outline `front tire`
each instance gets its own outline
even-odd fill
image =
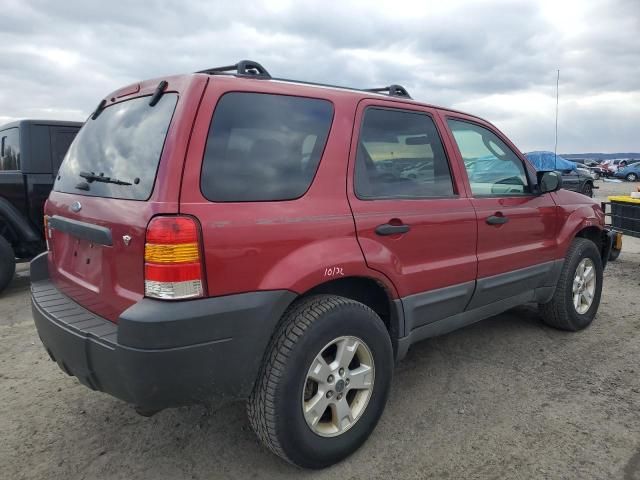
[[[590,183],[588,182],[584,184],[584,185],[581,193],[591,198],[593,197],[593,185]]]
[[[576,238],[572,243],[566,256],[562,271],[553,296],[549,302],[538,305],[543,321],[548,325],[560,329],[570,331],[577,331],[585,328],[591,324],[597,312],[601,297],[603,274],[603,269],[599,251],[593,242],[584,238]]]
[[[2,292],[8,285],[12,279],[15,273],[15,254],[11,246],[4,237],[0,236],[0,292]]]
[[[363,444],[375,427],[385,407],[392,377],[393,357],[391,342],[385,326],[378,315],[364,304],[343,297],[328,295],[319,295],[303,299],[288,309],[278,330],[273,338],[259,376],[247,406],[250,423],[256,434],[272,452],[289,462],[305,468],[324,468],[346,458]]]

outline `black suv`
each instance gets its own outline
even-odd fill
[[[563,188],[584,194],[589,197],[593,197],[594,189],[600,188],[594,185],[595,175],[581,165],[577,166],[576,170],[561,170],[560,172],[562,176],[562,184]]]
[[[29,260],[44,250],[43,223],[43,208],[53,184],[60,164],[82,124],[78,122],[23,120],[0,126],[0,292],[7,286],[14,274],[16,260]]]

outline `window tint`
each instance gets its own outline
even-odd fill
[[[56,191],[95,196],[140,200],[145,200],[150,196],[154,183],[161,153],[178,97],[176,93],[166,93],[154,107],[149,106],[149,96],[137,98],[109,106],[94,120],[88,119],[73,141],[62,163],[54,187]],[[110,178],[111,182],[82,178],[80,173],[87,173]],[[126,182],[130,185],[112,183],[116,181]],[[76,188],[83,183],[89,188]]]
[[[404,111],[374,108],[370,108],[365,111],[357,152],[355,175],[355,190],[358,197],[364,199],[389,198],[420,198],[450,196],[454,193],[448,162],[440,139],[433,121],[428,115]]]
[[[530,193],[527,177],[523,163],[510,148],[493,133],[487,129],[471,123],[454,120],[447,120],[463,159],[470,183],[473,195],[514,195]]]
[[[0,132],[0,171],[20,170],[20,157],[19,134],[19,128],[11,128]]]
[[[202,169],[201,184],[203,195],[211,201],[228,202],[289,200],[302,196],[310,186],[319,163],[329,131],[333,114],[332,104],[326,100],[277,95],[238,92],[225,94],[218,103],[209,132]]]

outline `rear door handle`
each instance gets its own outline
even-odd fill
[[[377,235],[385,236],[397,234],[402,234],[406,233],[410,230],[410,226],[405,224],[395,225],[387,223],[388,224],[383,224],[376,227],[375,231]]]
[[[492,225],[501,225],[507,223],[509,220],[509,218],[505,216],[499,215],[492,215],[488,217],[487,216],[486,222],[487,224]]]

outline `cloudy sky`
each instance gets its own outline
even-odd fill
[[[416,99],[477,114],[497,124],[523,151],[554,148],[556,70],[560,68],[559,152],[605,152],[640,151],[640,0],[460,0],[403,2],[275,0],[261,3],[257,0],[106,1],[80,0],[49,1],[2,0],[2,20],[0,24],[0,124],[20,117],[83,120],[110,91],[137,80],[227,64],[246,58],[259,61],[275,76],[362,87],[402,83]]]

